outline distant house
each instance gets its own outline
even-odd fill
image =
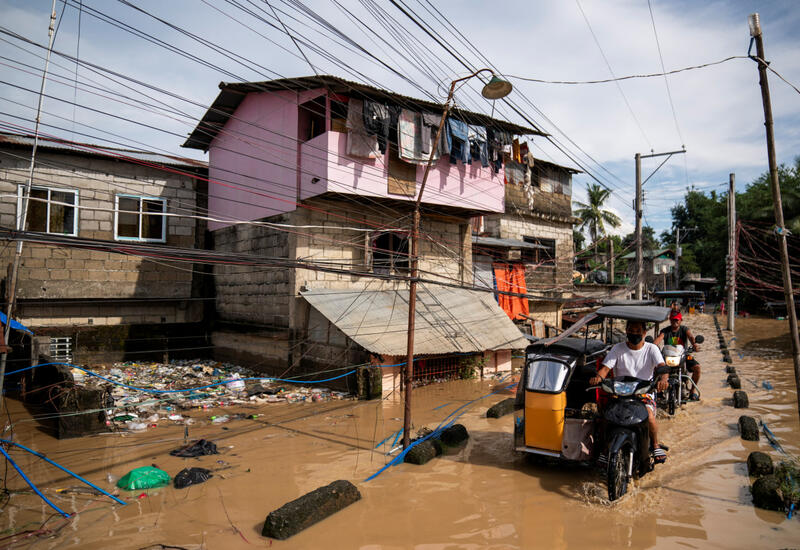
[[[644,277],[644,288],[649,291],[658,290],[666,290],[671,288],[675,264],[675,255],[673,250],[669,248],[664,248],[655,250],[643,250]],[[628,262],[628,267],[627,274],[632,281],[635,280],[636,268],[636,253],[632,252],[621,257]]]
[[[145,357],[139,351],[156,351],[171,347],[187,347],[189,340],[170,340],[174,335],[203,333],[192,325],[202,320],[201,281],[190,265],[146,260],[125,253],[125,245],[142,243],[203,249],[205,224],[195,217],[205,206],[205,163],[188,159],[87,144],[40,138],[25,230],[40,234],[42,244],[25,243],[18,277],[16,318],[35,332],[43,350],[62,359],[90,362]],[[13,230],[21,211],[23,187],[27,183],[33,136],[4,133],[0,135],[0,192],[5,198],[0,204],[0,227]],[[112,242],[115,252],[103,251],[87,243],[80,247],[59,246],[46,241],[63,236]],[[6,278],[16,247],[5,245],[0,253],[4,288],[9,289]]]
[[[399,388],[401,364],[405,361],[408,290],[407,281],[411,215],[431,146],[443,148],[432,142],[441,112],[440,105],[332,76],[318,76],[249,83],[221,83],[219,95],[184,145],[209,152],[209,212],[219,221],[210,223],[215,251],[240,251],[283,260],[292,267],[255,271],[234,266],[217,266],[214,273],[217,319],[213,340],[218,357],[236,360],[287,376],[326,371],[337,373],[349,365],[383,365],[382,376],[371,372],[372,392],[377,377],[384,393]],[[490,148],[479,149],[487,133],[497,136],[536,134],[540,132],[455,108],[451,115],[454,129],[468,131],[479,151],[451,136],[456,147],[433,164],[423,197],[422,237],[419,244],[421,279],[417,308],[415,378],[443,378],[480,364],[493,371],[510,369],[511,350],[526,345],[519,332],[489,293],[473,291],[471,217],[506,211],[503,160],[480,158]]]
[[[495,286],[511,273],[511,290],[538,296],[538,298],[516,298],[524,303],[520,307],[529,310],[521,314],[515,308],[514,300],[499,299],[508,313],[519,320],[534,319],[534,332],[543,332],[542,322],[555,327],[561,327],[561,312],[566,295],[572,290],[573,254],[573,227],[578,220],[571,214],[571,178],[578,170],[533,158],[531,154],[526,162],[520,163],[523,177],[506,179],[504,212],[484,215],[473,221],[473,265],[476,275],[476,284],[483,284],[489,287]],[[521,273],[524,287],[512,276],[516,272]],[[535,321],[540,321],[538,331]]]

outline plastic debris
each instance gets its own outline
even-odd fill
[[[118,480],[117,487],[126,490],[133,490],[159,488],[170,484],[170,477],[167,472],[151,466],[147,466],[134,469]]]
[[[177,489],[181,489],[193,485],[203,483],[213,476],[210,470],[203,468],[194,467],[182,470],[176,475],[173,481],[174,487]]]
[[[278,383],[268,379],[258,379],[261,374],[231,363],[223,363],[210,359],[174,360],[168,363],[133,361],[115,363],[108,368],[92,368],[94,372],[110,380],[131,386],[165,391],[165,393],[144,393],[131,388],[111,384],[107,381],[90,375],[85,375],[83,385],[88,388],[107,388],[109,397],[105,406],[109,427],[134,431],[143,431],[167,419],[173,423],[189,425],[205,421],[223,423],[226,416],[230,421],[249,416],[227,414],[219,410],[230,407],[283,403],[303,404],[351,398],[351,394],[322,387],[295,386],[285,382]]]
[[[203,439],[199,440],[186,446],[181,447],[170,452],[170,455],[178,457],[194,457],[208,455],[218,454],[216,443]]]

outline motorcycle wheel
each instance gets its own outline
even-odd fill
[[[671,416],[675,415],[677,397],[676,396],[676,390],[675,385],[670,385],[668,392],[667,401],[667,406],[668,414]]]
[[[607,484],[609,501],[614,501],[626,494],[628,486],[628,474],[631,457],[630,448],[630,444],[625,444],[615,453],[609,457],[607,476]]]

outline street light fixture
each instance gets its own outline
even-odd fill
[[[456,83],[470,79],[483,72],[490,72],[493,76],[481,91],[482,96],[491,100],[501,99],[509,94],[512,90],[511,83],[497,77],[492,69],[482,68],[467,76],[452,81],[434,141],[430,156],[426,164],[419,193],[416,198],[413,219],[413,226],[411,238],[409,300],[408,307],[407,355],[405,364],[404,385],[404,404],[403,449],[408,448],[410,441],[411,419],[411,404],[413,369],[415,317],[418,271],[418,249],[421,214],[420,209],[421,200],[432,164],[440,141],[441,135],[454,94]]]

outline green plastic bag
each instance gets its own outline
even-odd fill
[[[157,488],[165,486],[169,484],[171,479],[168,473],[160,469],[151,466],[147,466],[134,469],[118,480],[117,487],[126,490],[133,490]]]

